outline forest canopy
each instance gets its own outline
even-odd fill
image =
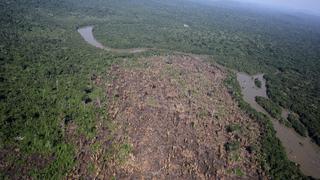
[[[10,167],[8,171],[11,176],[16,172],[16,177],[30,176],[40,179],[54,178],[61,179],[75,166],[75,147],[66,138],[65,125],[73,123],[79,127],[79,133],[87,137],[96,137],[95,121],[97,116],[108,119],[107,115],[96,109],[91,100],[104,97],[103,90],[93,84],[91,78],[99,76],[106,78],[105,71],[112,63],[128,58],[133,59],[140,55],[116,54],[105,51],[100,51],[87,45],[76,31],[78,27],[95,24],[94,35],[100,42],[114,48],[129,48],[146,47],[164,49],[166,54],[175,51],[209,55],[215,61],[227,67],[252,74],[260,72],[265,73],[270,102],[260,101],[271,109],[275,117],[279,116],[278,108],[285,107],[297,115],[288,118],[294,128],[303,135],[310,135],[316,143],[320,146],[320,20],[315,17],[302,14],[296,15],[243,6],[220,1],[209,3],[204,1],[194,2],[187,0],[133,0],[92,0],[88,1],[80,0],[2,0],[0,4],[0,40],[0,153],[17,152],[13,155],[4,157],[3,162]],[[275,133],[267,119],[246,106],[239,98],[239,90],[234,83],[232,92],[246,111],[253,117],[260,120],[266,130],[262,144],[266,170],[274,179],[302,177],[296,166],[287,159],[280,142],[274,137]],[[38,164],[30,162],[29,155],[33,157],[42,157]],[[153,51],[141,55],[152,55],[162,53]],[[6,177],[1,170],[0,177]],[[49,164],[43,167],[42,162]],[[30,168],[23,170],[21,166]]]

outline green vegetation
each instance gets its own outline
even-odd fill
[[[288,127],[290,127],[294,128],[294,130],[302,136],[306,136],[307,134],[306,129],[302,123],[300,122],[299,117],[298,115],[295,115],[291,113],[289,114],[287,119],[282,118],[281,116],[281,112],[282,110],[280,106],[269,99],[268,98],[260,97],[256,97],[256,102],[264,108],[272,117],[277,119]]]
[[[226,132],[240,133],[241,133],[242,129],[241,125],[239,124],[231,124],[229,125],[228,125],[226,130],[228,131]]]
[[[245,173],[239,168],[235,168],[234,170],[234,174],[239,177],[241,177],[245,175]]]
[[[281,119],[281,107],[277,104],[276,104],[269,99],[264,97],[257,97],[255,98],[257,103],[263,107],[272,117],[277,119]]]
[[[239,149],[240,147],[240,143],[237,141],[230,141],[232,142],[228,142],[224,145],[226,150],[227,151],[235,151]]]
[[[1,160],[8,167],[0,167],[1,179],[14,176],[21,177],[31,176],[40,179],[63,179],[75,164],[75,146],[69,140],[73,136],[83,136],[89,139],[96,135],[96,123],[97,117],[108,119],[103,112],[106,108],[104,92],[101,87],[95,85],[92,77],[100,75],[103,79],[106,68],[113,63],[131,55],[116,55],[101,51],[88,46],[76,32],[76,27],[87,22],[93,23],[90,19],[75,18],[67,12],[73,6],[63,1],[29,1],[19,0],[17,1],[1,1],[0,6],[1,15],[1,23],[0,36],[1,40],[0,49],[0,78],[1,82],[0,91],[0,153],[5,154]],[[75,124],[78,131],[70,135],[67,127],[71,124]],[[96,108],[94,101],[100,97],[102,109]]]
[[[289,128],[292,128],[292,124],[286,119],[282,117],[279,119],[279,122]]]
[[[306,129],[302,123],[300,122],[299,118],[300,117],[294,114],[290,113],[288,116],[288,118],[287,118],[289,122],[290,122],[292,126],[296,131],[297,132],[302,136],[306,136],[307,135],[306,133]]]
[[[239,167],[233,169],[229,169],[226,171],[230,174],[232,174],[236,176],[241,177],[245,175],[245,173],[240,169],[242,168],[237,168]]]
[[[104,155],[104,160],[107,162],[112,162],[114,166],[114,162],[116,164],[123,164],[129,155],[132,151],[133,149],[132,145],[129,144],[125,142],[121,142],[123,143],[116,143],[112,144],[112,145],[107,151]]]
[[[89,163],[88,167],[87,167],[89,172],[92,174],[93,172],[94,174],[95,169],[95,165],[93,163]]]
[[[255,78],[254,82],[257,87],[260,88],[262,87],[262,82],[257,78]]]
[[[317,72],[309,70],[308,69],[306,73],[303,69],[307,67],[301,65],[302,69],[291,69],[283,70],[279,75],[275,75],[269,74],[266,77],[267,81],[268,95],[274,102],[298,114],[301,122],[305,125],[309,133],[309,136],[320,146],[320,107],[319,101],[320,97],[319,92],[320,86],[318,80],[320,76],[317,74],[320,70]],[[319,65],[313,65],[319,67]],[[300,74],[304,74],[303,76]]]
[[[229,92],[232,96],[238,103],[238,106],[248,114],[249,116],[257,121],[263,129],[261,136],[260,135],[261,141],[260,139],[261,144],[258,145],[257,151],[260,155],[261,159],[260,160],[262,166],[269,176],[273,179],[309,179],[304,176],[296,165],[287,158],[285,151],[281,143],[277,137],[276,138],[276,133],[269,118],[263,114],[256,111],[247,103],[243,99],[241,92],[241,88],[238,83],[235,73],[229,72],[229,76],[225,81],[226,85],[228,88]]]
[[[44,1],[34,0],[2,0],[0,4],[0,21],[2,26],[0,30],[0,152],[7,157],[0,160],[12,168],[17,177],[30,176],[40,179],[63,179],[75,165],[75,147],[68,136],[67,127],[71,124],[77,125],[77,132],[72,136],[83,136],[89,139],[96,135],[96,124],[97,116],[107,121],[107,115],[103,113],[107,106],[104,90],[93,82],[98,75],[103,79],[107,79],[105,71],[113,64],[124,59],[133,59],[139,56],[147,56],[160,53],[156,50],[137,55],[116,54],[96,49],[86,44],[76,32],[76,28],[86,25],[95,25],[94,33],[101,42],[112,47],[151,47],[195,53],[209,54],[222,65],[250,73],[262,72],[266,73],[268,95],[272,101],[297,113],[301,121],[290,120],[295,129],[301,129],[300,121],[304,124],[313,139],[320,145],[320,86],[319,82],[320,72],[319,50],[320,32],[320,24],[317,19],[301,15],[299,18],[273,12],[237,7],[227,3],[206,4],[177,0],[139,0],[135,1],[127,0],[93,0],[89,1],[67,0]],[[288,160],[268,118],[254,111],[241,99],[240,90],[234,77],[228,79],[231,94],[238,100],[240,107],[259,122],[264,129],[261,141],[261,162],[266,171],[274,179],[289,179],[304,178],[297,167]],[[120,159],[125,159],[131,151],[131,145],[117,145],[115,150]],[[45,161],[45,167],[27,161],[31,157],[43,157],[39,162]],[[0,169],[0,179],[8,178],[8,169]],[[102,108],[97,108],[93,103],[100,97]],[[24,171],[27,167],[33,171]],[[232,150],[233,144],[227,145]],[[100,148],[96,144],[93,149]],[[95,170],[90,164],[89,169]],[[182,25],[188,24],[189,28]]]

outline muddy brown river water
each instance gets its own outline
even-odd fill
[[[311,176],[316,178],[320,178],[320,147],[313,143],[309,137],[305,138],[296,133],[292,128],[288,128],[285,126],[279,123],[279,121],[272,118],[261,106],[256,103],[255,98],[257,96],[267,97],[266,90],[266,83],[262,73],[260,74],[252,76],[244,73],[237,73],[237,79],[241,87],[241,90],[245,101],[249,103],[254,109],[265,114],[272,119],[273,125],[277,133],[276,135],[280,140],[285,148],[289,159],[294,162],[300,165],[300,168],[305,175]],[[97,48],[115,52],[136,53],[141,52],[149,50],[145,48],[127,49],[114,49],[104,46],[96,40],[92,32],[94,26],[86,26],[78,29],[78,31],[84,40],[91,45]],[[261,88],[256,87],[253,79],[258,78],[262,83]],[[287,117],[289,110],[284,109],[281,115],[285,118]]]
[[[244,100],[250,104],[254,109],[265,114],[272,119],[272,122],[277,134],[276,134],[282,143],[287,153],[289,159],[294,162],[300,165],[301,171],[306,175],[311,176],[316,178],[320,178],[320,147],[313,143],[309,137],[305,138],[296,133],[292,128],[289,128],[284,125],[279,123],[279,121],[271,117],[261,106],[256,103],[255,98],[257,96],[267,97],[266,90],[266,82],[262,74],[251,76],[247,74],[243,73],[237,73],[237,79],[240,85]],[[256,87],[254,81],[255,78],[258,78],[262,83],[261,88]],[[283,109],[282,115],[284,118],[287,117],[288,111],[289,110]]]

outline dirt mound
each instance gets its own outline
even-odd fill
[[[126,160],[101,173],[100,178],[114,176],[118,179],[144,178],[169,179],[186,179],[247,178],[257,178],[261,177],[254,148],[257,141],[259,130],[258,125],[243,113],[239,109],[228,93],[223,83],[226,74],[220,69],[193,57],[179,55],[181,56],[154,57],[128,62],[121,66],[114,66],[109,75],[113,80],[106,86],[109,99],[109,105],[108,112],[116,125],[115,136],[112,143],[126,144],[129,154]]]

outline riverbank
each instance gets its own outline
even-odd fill
[[[277,136],[281,141],[285,149],[290,160],[300,165],[303,172],[307,175],[315,177],[319,177],[320,175],[318,169],[320,161],[318,162],[319,153],[316,146],[312,143],[310,139],[303,139],[296,133],[291,129],[286,127],[270,117],[268,113],[260,106],[256,103],[255,98],[256,96],[267,97],[266,90],[266,83],[263,77],[263,73],[252,77],[243,73],[238,73],[237,76],[239,83],[242,87],[241,90],[244,95],[243,97],[245,101],[251,105],[256,111],[261,112],[271,119]],[[132,49],[117,49],[107,48],[102,45],[97,41],[95,39],[92,33],[93,26],[86,26],[88,27],[80,28],[78,31],[85,40],[90,44],[96,47],[110,51],[117,52],[133,53],[138,52],[142,52],[149,49],[135,49],[138,51],[132,51]],[[255,86],[254,79],[258,79],[262,82],[260,88]]]
[[[122,49],[117,49],[108,47],[103,45],[95,39],[94,35],[93,34],[93,27],[95,26],[85,26],[87,27],[80,28],[77,30],[86,42],[95,47],[101,49],[106,50],[111,52],[120,53],[139,53],[144,52],[148,50],[152,50],[149,48],[140,48]]]
[[[320,178],[320,148],[314,143],[312,141],[310,137],[302,137],[291,128],[286,127],[285,125],[280,123],[279,120],[272,118],[268,112],[255,101],[255,97],[259,96],[267,98],[266,87],[266,81],[263,77],[263,74],[260,74],[252,76],[244,73],[237,73],[237,79],[241,87],[241,92],[245,101],[253,108],[257,111],[262,113],[268,116],[271,120],[277,136],[280,140],[285,148],[288,158],[295,163],[299,164],[300,168],[304,174],[315,177],[316,178]],[[259,88],[255,85],[254,81],[257,77],[262,83],[261,88]],[[286,117],[288,113],[286,109],[282,109],[283,113],[283,117]]]

